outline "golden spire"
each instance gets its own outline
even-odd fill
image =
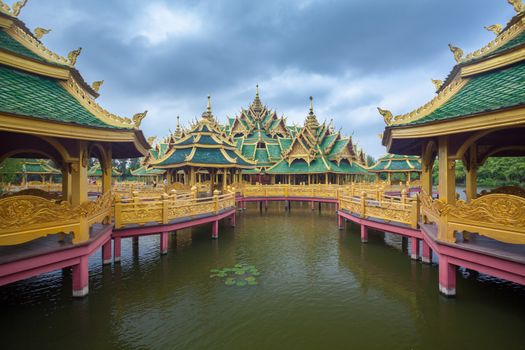
[[[435,87],[436,92],[439,91],[439,90],[443,84],[443,82],[444,81],[440,80],[431,79],[431,80]]]
[[[497,36],[501,33],[503,29],[502,25],[498,24],[493,24],[495,25],[487,26],[483,27],[487,30],[492,32]]]
[[[314,131],[319,127],[319,124],[317,120],[316,116],[313,111],[313,98],[314,97],[310,96],[310,108],[308,116],[307,115],[305,126],[311,130]]]
[[[95,81],[91,84],[91,88],[92,87],[94,91],[99,92],[101,86],[103,85],[104,81],[105,80],[101,80],[99,81]]]
[[[451,52],[452,52],[457,63],[460,63],[463,57],[464,52],[463,51],[463,50],[450,44],[448,45]]]
[[[42,37],[52,31],[50,30],[52,29],[45,29],[40,27],[36,27],[34,31],[34,34],[37,39],[41,39]]]
[[[204,113],[203,111],[202,118],[206,119],[210,121],[213,121],[214,119],[214,117],[212,113],[211,106],[211,97],[209,94],[208,97],[207,108],[205,112]]]
[[[254,99],[250,107],[251,107],[251,110],[257,115],[253,116],[256,118],[254,119],[259,119],[261,117],[260,114],[262,112],[263,108],[262,103],[260,99],[259,92],[259,86],[257,83],[256,88],[256,94]]]
[[[511,4],[516,12],[519,13],[520,13],[525,11],[525,6],[522,2],[522,0],[507,0],[509,4]]]
[[[176,138],[180,138],[182,135],[182,131],[180,125],[180,118],[179,116],[175,117],[177,118],[177,123],[176,127],[175,134],[174,134]]]
[[[313,114],[313,98],[314,97],[310,96],[310,114]]]

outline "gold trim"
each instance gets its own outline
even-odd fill
[[[525,107],[518,107],[511,109],[502,111],[498,111],[494,113],[486,113],[466,118],[460,118],[453,120],[445,120],[440,122],[430,123],[425,125],[412,127],[409,126],[405,127],[392,128],[389,143],[395,138],[401,139],[412,138],[419,138],[445,135],[493,128],[514,126],[521,125],[525,125]]]
[[[14,68],[36,74],[59,79],[63,80],[67,80],[70,76],[70,72],[67,68],[51,65],[43,62],[39,62],[35,60],[22,56],[14,54],[10,52],[0,49],[0,64],[2,64]]]
[[[496,38],[480,49],[466,55],[460,62],[465,63],[473,59],[481,57],[486,55],[496,50],[514,38],[519,34],[525,26],[525,17],[522,17],[521,20],[516,23],[510,27],[506,30],[500,33]]]
[[[417,120],[418,120],[430,114],[440,107],[448,101],[457,93],[469,82],[469,78],[458,78],[453,81],[438,93],[438,95],[429,102],[421,107],[411,112],[401,115],[396,116],[392,125],[396,125],[403,124]]]
[[[130,129],[134,128],[134,123],[130,119],[121,117],[118,116],[109,112],[96,103],[95,101],[74,79],[70,78],[65,82],[59,82],[62,87],[68,92],[85,108],[96,117],[102,121],[110,125],[118,127],[124,127]]]
[[[517,50],[513,50],[503,55],[471,65],[462,68],[460,73],[461,77],[466,77],[492,70],[496,69],[522,61],[525,55],[525,47],[520,48],[522,49]]]

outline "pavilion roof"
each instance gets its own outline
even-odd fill
[[[63,173],[60,170],[56,168],[52,162],[48,160],[32,159],[13,159],[16,161],[16,165],[14,169],[14,173],[21,174],[27,174],[50,175],[59,175]],[[4,172],[1,166],[0,168],[0,173]]]
[[[421,172],[421,161],[418,156],[387,154],[379,159],[374,165],[368,168],[368,171],[376,173],[383,172]]]
[[[314,174],[333,173],[356,174],[367,174],[367,170],[361,165],[356,162],[344,160],[339,163],[328,160],[323,157],[317,157],[309,163],[301,159],[297,159],[290,162],[283,159],[270,168],[266,170],[266,173],[271,174]]]
[[[96,162],[93,166],[88,169],[88,176],[91,177],[99,177],[103,176],[103,173],[101,168],[100,163]],[[120,176],[123,174],[114,167],[112,167],[112,176],[117,177],[115,176]]]
[[[138,168],[130,171],[131,175],[140,177],[149,176],[157,176],[165,174],[166,170],[161,169],[157,169],[146,166],[142,166]]]
[[[68,138],[93,139],[95,135],[102,137],[104,132],[104,141],[122,144],[114,149],[114,155],[122,157],[135,156],[145,153],[149,146],[142,133],[138,128],[146,113],[135,114],[133,120],[117,116],[105,110],[95,102],[101,82],[94,83],[93,87],[87,84],[79,72],[74,66],[81,52],[80,48],[69,53],[66,59],[45,47],[41,40],[44,29],[37,28],[34,35],[17,16],[20,9],[12,10],[3,3],[0,7],[0,53],[2,65],[0,67],[0,80],[2,84],[0,91],[0,114],[9,125],[17,125],[9,131],[25,131],[32,126],[24,120],[37,120],[41,123],[51,123],[62,126],[56,128],[46,125],[38,128],[43,135],[49,130]],[[89,135],[80,131],[79,127],[91,129]],[[36,124],[32,127],[37,128]]]

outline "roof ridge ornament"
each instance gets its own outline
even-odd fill
[[[432,82],[435,87],[436,92],[438,92],[443,85],[443,81],[442,80],[432,79],[431,80]]]
[[[385,124],[388,126],[392,125],[392,122],[394,118],[392,112],[391,112],[388,110],[377,107],[378,112],[383,116]]]
[[[67,57],[70,65],[72,67],[74,67],[76,63],[77,59],[80,54],[82,50],[82,49],[80,46],[79,48],[68,53]]]
[[[140,113],[136,113],[132,118],[134,125],[134,127],[138,129],[139,128],[142,121],[146,116],[148,112],[146,109],[144,112]]]
[[[522,2],[522,0],[507,0],[508,3],[512,5],[514,9],[518,14],[525,11],[525,6]]]
[[[493,32],[497,37],[503,30],[503,28],[501,24],[494,24],[492,25],[483,27],[487,30]]]
[[[105,80],[102,80],[98,81],[94,81],[91,85],[92,89],[96,92],[99,92],[101,86],[103,85],[104,81]]]
[[[52,29],[47,29],[39,27],[38,27],[34,29],[34,34],[36,38],[40,40],[42,37],[52,31],[50,30]]]
[[[13,16],[18,17],[18,16],[20,13],[22,8],[27,4],[28,0],[23,0],[16,2],[12,7],[12,12]]]
[[[459,63],[462,61],[464,53],[463,50],[450,44],[448,44],[450,51],[452,52],[457,63]]]

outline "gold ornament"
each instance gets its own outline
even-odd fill
[[[519,13],[523,12],[525,7],[522,2],[522,0],[507,0],[509,4],[511,4],[516,12]]]
[[[21,9],[27,4],[27,0],[23,0],[15,3],[12,8],[12,12],[13,16],[17,17],[20,13]]]
[[[82,48],[80,47],[76,50],[74,50],[69,53],[68,52],[67,58],[68,56],[69,63],[72,67],[73,66],[76,64],[77,59],[80,54],[82,50]]]
[[[457,63],[461,62],[462,58],[464,54],[463,50],[450,44],[448,45],[451,52],[452,52]]]
[[[147,110],[142,113],[137,113],[132,117],[133,123],[134,121],[134,126],[137,128],[139,128],[142,121],[146,116],[148,111]]]
[[[92,87],[94,91],[98,92],[99,91],[101,86],[103,85],[104,81],[105,80],[99,80],[101,81],[96,81],[91,84],[91,88]]]
[[[435,87],[436,92],[439,91],[439,90],[442,86],[443,85],[443,81],[442,80],[438,80],[432,79],[431,80]]]
[[[385,124],[389,126],[392,124],[393,119],[394,119],[392,114],[389,110],[385,110],[379,107],[377,107],[378,110],[381,115],[383,116]]]
[[[36,27],[34,31],[34,34],[37,39],[41,39],[42,37],[52,31],[50,30],[52,29],[45,29],[40,27]]]
[[[501,25],[499,24],[495,24],[490,26],[485,26],[484,28],[489,31],[493,32],[496,36],[500,34],[501,33],[503,29]]]

